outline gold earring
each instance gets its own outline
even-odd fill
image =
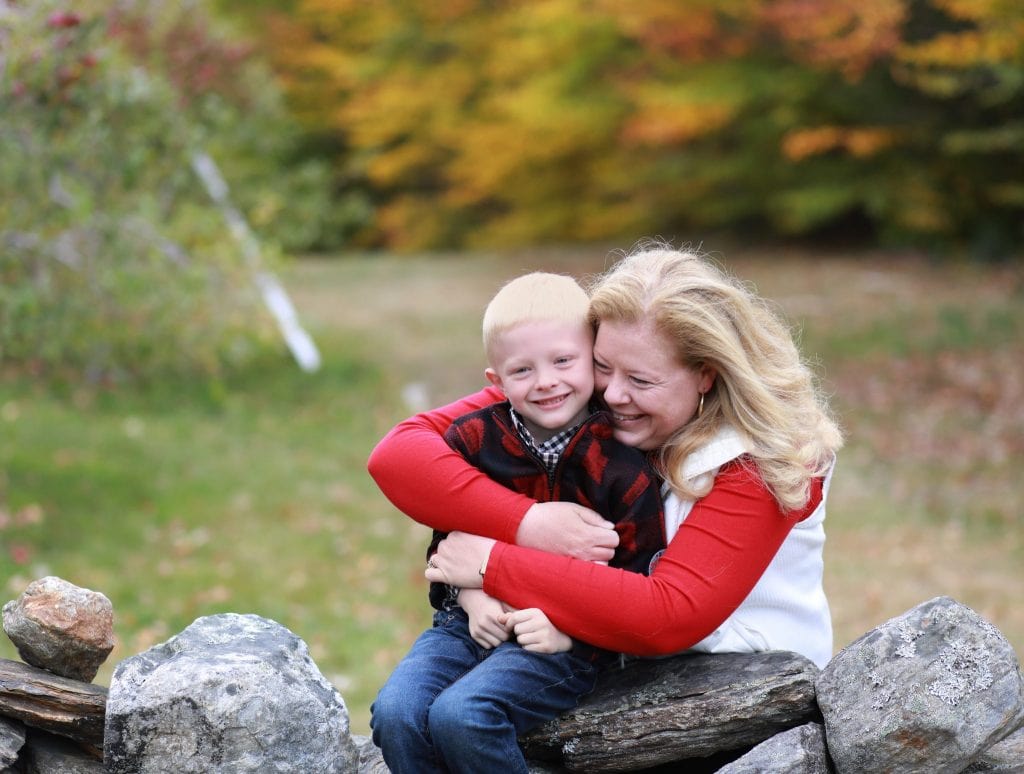
[[[702,415],[704,406],[704,399],[705,393],[699,393],[700,397],[698,406],[697,411],[697,415],[699,419]]]

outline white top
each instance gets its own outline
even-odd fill
[[[690,649],[697,652],[716,653],[737,652],[746,653],[773,650],[786,650],[802,654],[822,668],[832,656],[832,629],[830,613],[823,586],[823,558],[825,505],[832,472],[831,467],[823,483],[821,502],[811,515],[794,526],[761,578],[738,608],[714,632]],[[727,425],[712,440],[687,458],[683,472],[688,480],[697,482],[704,478],[714,478],[722,465],[746,453],[747,446],[742,434]],[[692,509],[694,500],[682,500],[670,489],[665,496],[665,517],[666,539],[670,542]]]

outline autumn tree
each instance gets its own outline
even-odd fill
[[[1024,7],[1007,0],[656,0],[631,5],[604,0],[539,0],[535,2],[292,0],[267,26],[276,69],[283,74],[292,104],[312,134],[335,137],[338,168],[349,187],[365,187],[375,202],[374,226],[362,234],[366,241],[398,248],[509,244],[556,240],[626,239],[654,233],[683,238],[704,227],[807,235],[840,227],[891,240],[922,240],[937,244],[971,243],[979,254],[1018,246],[1022,240],[1021,157]]]

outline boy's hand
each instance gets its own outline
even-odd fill
[[[514,632],[519,645],[529,651],[541,653],[555,653],[569,651],[572,646],[571,638],[556,628],[550,621],[544,612],[538,608],[528,608],[507,613],[500,617],[510,634]]]
[[[614,524],[590,509],[575,503],[552,501],[535,504],[528,509],[519,526],[516,539],[518,545],[531,547],[574,558],[605,563],[612,559],[619,540]]]
[[[489,596],[481,589],[460,589],[457,602],[466,611],[469,621],[469,630],[473,639],[484,648],[491,649],[508,640],[511,635],[501,620],[507,609],[501,601]]]

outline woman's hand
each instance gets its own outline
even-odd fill
[[[518,644],[528,651],[549,654],[568,651],[572,648],[572,641],[570,637],[559,630],[552,624],[545,613],[538,608],[528,608],[507,613],[498,619],[503,622],[510,633],[514,633]]]
[[[517,544],[579,559],[605,563],[612,559],[619,540],[613,524],[594,511],[574,503],[554,501],[534,504],[525,514],[518,529],[516,540]]]
[[[425,576],[428,581],[445,583],[462,589],[471,588],[483,588],[483,576],[480,571],[489,556],[495,540],[456,531],[450,533],[439,545],[437,550],[428,562]]]

